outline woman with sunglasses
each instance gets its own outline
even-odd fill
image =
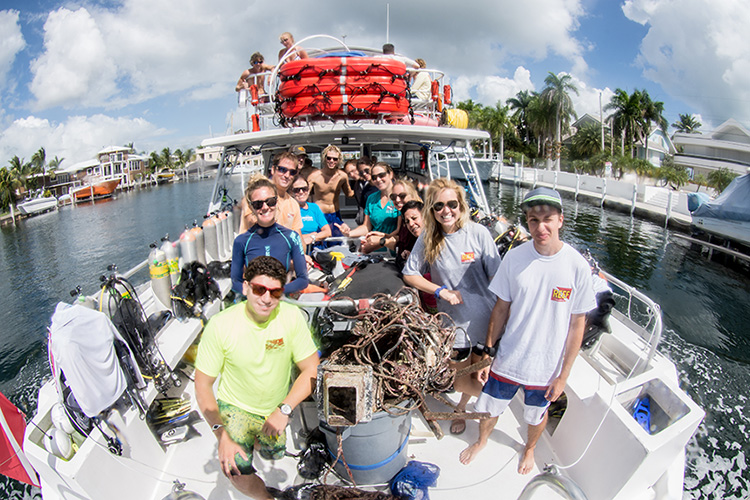
[[[406,284],[424,292],[431,293],[436,297],[438,310],[449,314],[458,328],[454,346],[455,368],[460,369],[480,360],[481,356],[472,352],[472,348],[486,339],[489,317],[496,301],[489,289],[489,283],[499,267],[501,259],[488,229],[469,220],[469,210],[465,197],[464,189],[453,181],[441,178],[433,181],[427,189],[424,218],[424,228],[416,242],[403,270],[403,277]],[[462,394],[456,410],[464,412],[471,395],[479,396],[481,385],[475,377],[468,375],[455,381],[454,388]],[[451,424],[451,433],[460,434],[465,430],[465,420],[456,419]],[[431,282],[421,275],[428,266],[431,274]]]
[[[298,233],[276,223],[278,199],[276,185],[261,174],[250,179],[245,194],[246,201],[255,218],[255,224],[247,231],[239,235],[234,241],[231,268],[232,288],[239,294],[243,293],[242,285],[244,268],[253,258],[263,255],[269,255],[279,260],[285,267],[288,272],[294,271],[295,277],[283,287],[286,294],[299,292],[308,286],[307,266],[301,239]]]
[[[404,223],[403,208],[408,201],[422,201],[412,181],[407,178],[400,178],[394,182],[390,198],[394,206],[399,213],[397,225],[397,230],[390,234],[386,234],[376,231],[372,231],[366,235],[366,239],[369,245],[379,247],[384,247],[396,251],[411,250],[417,238],[411,234]],[[399,252],[396,253],[396,263],[399,268],[403,267],[405,259],[400,258]]]
[[[399,214],[390,197],[393,189],[393,170],[389,164],[382,162],[378,162],[371,168],[371,182],[379,190],[370,195],[367,199],[365,207],[365,216],[363,224],[353,229],[349,228],[347,224],[336,224],[344,236],[351,237],[363,237],[374,231],[389,235],[395,232],[398,228],[398,220]],[[374,238],[364,239],[361,246],[361,250],[366,253],[370,252],[382,247],[379,240]]]
[[[331,231],[330,226],[320,208],[316,203],[308,201],[309,191],[309,182],[303,177],[299,175],[293,179],[291,189],[292,197],[298,202],[300,209],[303,226],[302,229],[302,242],[305,247],[311,244],[315,244],[331,236]]]

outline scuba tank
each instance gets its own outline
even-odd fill
[[[207,264],[205,252],[205,241],[204,234],[202,228],[198,226],[197,221],[193,221],[193,226],[194,226],[191,230],[195,236],[196,242],[197,260],[201,263],[205,265]]]
[[[182,256],[182,264],[183,266],[187,264],[198,260],[197,248],[196,243],[196,238],[192,231],[186,226],[185,230],[181,235],[179,240],[180,246],[180,252]]]
[[[230,220],[233,220],[233,235],[239,234],[240,227],[242,218],[242,209],[240,204],[235,202],[235,203],[231,211],[231,215]]]
[[[178,283],[180,275],[179,258],[179,252],[177,248],[177,242],[173,243],[169,241],[169,234],[167,234],[162,239],[161,250],[165,253],[168,266],[171,284],[172,287]]]
[[[150,273],[152,290],[156,299],[160,302],[163,307],[159,309],[171,309],[171,282],[169,274],[169,269],[165,252],[158,248],[156,242],[149,245],[152,249],[149,255],[149,269]]]
[[[207,216],[202,225],[205,244],[205,254],[207,262],[211,262],[219,259],[219,248],[216,223],[213,216]]]
[[[225,244],[226,240],[225,233],[225,219],[222,218],[220,213],[215,213],[212,218],[216,226],[217,232],[217,240],[218,254],[217,260],[221,261],[224,259],[225,251]]]
[[[233,242],[233,234],[232,223],[230,220],[231,212],[224,211],[218,214],[219,219],[223,228],[223,244],[224,252],[222,256],[222,260],[227,260],[231,259],[232,246]]]

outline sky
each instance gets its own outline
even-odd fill
[[[458,101],[470,99],[491,107],[525,90],[541,92],[548,72],[570,74],[580,93],[572,95],[577,114],[599,116],[599,102],[607,103],[617,87],[629,92],[644,88],[654,100],[664,102],[667,122],[676,122],[679,114],[694,114],[708,132],[731,117],[750,129],[750,2],[743,0],[466,0],[462,2],[434,0],[287,0],[283,2],[264,0],[103,0],[62,2],[54,0],[0,0],[0,166],[6,166],[14,154],[27,161],[42,146],[48,158],[62,158],[61,169],[92,158],[105,147],[133,144],[138,152],[195,148],[206,138],[224,135],[238,116],[235,85],[253,52],[260,51],[269,63],[276,63],[281,32],[290,31],[297,41],[312,35],[327,34],[353,45],[377,48],[389,40],[400,54],[425,59],[428,67],[444,71]],[[305,41],[305,48],[321,48],[333,46],[329,38]]]

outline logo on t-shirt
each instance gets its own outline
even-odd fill
[[[277,339],[271,339],[266,341],[266,343],[265,347],[266,351],[272,351],[282,349],[284,346],[284,340],[283,338],[279,338]]]
[[[552,292],[551,300],[559,302],[565,302],[569,300],[572,292],[572,288],[555,287]]]
[[[465,252],[461,254],[461,263],[470,263],[475,261],[475,256],[474,252]]]

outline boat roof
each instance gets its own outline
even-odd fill
[[[309,146],[333,144],[404,144],[411,143],[420,145],[455,146],[464,146],[467,141],[482,140],[489,140],[490,136],[487,132],[473,129],[460,129],[449,127],[442,127],[373,123],[320,122],[313,122],[309,125],[237,134],[203,140],[200,146],[207,147],[216,146],[243,151],[252,148],[282,148],[294,146]]]

